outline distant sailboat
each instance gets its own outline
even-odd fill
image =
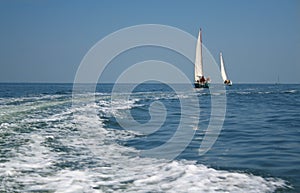
[[[195,66],[194,72],[195,78],[195,82],[194,84],[195,88],[209,88],[208,79],[205,79],[203,72],[203,67],[202,50],[202,30],[200,29],[198,36],[196,48]]]
[[[232,85],[232,81],[227,78],[227,75],[225,69],[223,57],[221,51],[220,54],[220,60],[221,74],[223,80],[225,85],[231,86]]]
[[[277,81],[275,84],[278,85],[280,84],[280,81],[279,76],[278,74]]]

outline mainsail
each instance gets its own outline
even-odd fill
[[[221,74],[223,81],[228,80],[227,77],[224,65],[223,56],[222,58],[222,53],[220,53],[220,60]]]
[[[199,80],[199,77],[203,76],[202,55],[202,35],[201,28],[198,35],[198,36],[196,48],[195,65],[195,72],[194,70],[195,76],[195,81]]]

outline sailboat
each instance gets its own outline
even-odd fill
[[[279,85],[280,83],[279,74],[277,77],[277,83],[276,81],[275,85]]]
[[[209,82],[208,84],[209,78],[205,79],[203,72],[203,66],[202,49],[202,30],[200,29],[199,31],[196,48],[195,65],[194,73],[195,77],[195,81],[194,84],[195,88],[209,88]]]
[[[220,53],[220,61],[221,75],[225,85],[231,86],[232,85],[232,81],[227,78],[227,75],[225,69],[223,57],[221,51]]]

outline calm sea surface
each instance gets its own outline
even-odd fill
[[[161,84],[141,84],[130,93],[119,91],[119,95],[130,95],[128,100],[116,97],[112,100],[111,94],[113,85],[109,84],[98,85],[94,94],[90,92],[82,92],[76,98],[72,98],[72,84],[2,84],[0,86],[0,192],[300,192],[300,85],[287,85],[237,84],[226,88],[226,94],[218,93],[226,97],[226,113],[221,132],[211,149],[204,156],[198,153],[212,114],[212,94],[208,89],[177,93],[169,86]],[[153,156],[141,156],[141,152],[162,146],[174,137],[183,116],[188,117],[191,122],[186,129],[196,123],[198,127],[188,144],[176,158],[171,161]],[[200,112],[198,117],[193,118],[193,112],[181,110],[181,100],[194,96],[199,100]],[[125,116],[126,112],[131,114],[135,122],[145,127],[132,126]],[[165,119],[162,124],[146,124],[154,117]],[[158,102],[163,111],[151,111],[151,105]],[[180,147],[180,142],[173,141],[174,150]],[[151,133],[139,133],[141,129],[152,131]],[[188,104],[191,110],[195,104]],[[126,130],[119,120],[123,120]],[[153,131],[153,126],[161,126]],[[172,152],[162,152],[167,155]]]

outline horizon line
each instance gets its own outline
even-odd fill
[[[42,82],[32,81],[27,82],[15,81],[10,82],[6,81],[0,81],[0,84],[74,84],[74,82],[46,82],[40,81]],[[300,82],[296,83],[297,82],[280,82],[282,83],[274,82],[234,82],[234,84],[232,85],[239,84],[273,84],[277,85],[286,84],[300,84]],[[98,82],[95,84],[115,84],[115,82]],[[160,82],[145,82],[147,83],[142,83],[145,84],[160,84]],[[96,83],[88,82],[84,82],[80,83],[75,83],[78,84],[94,84]],[[121,84],[138,84],[136,83],[118,83]],[[166,83],[169,84],[186,84],[184,83]],[[210,83],[213,84],[221,84],[219,83]],[[193,84],[192,81],[191,83]]]

